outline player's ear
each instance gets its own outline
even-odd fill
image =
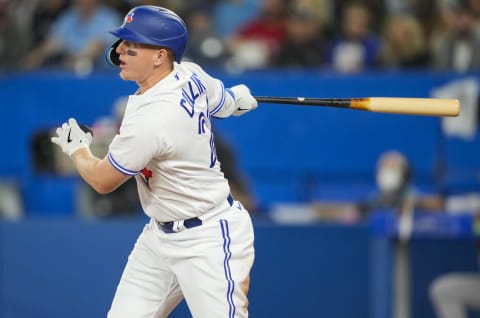
[[[162,48],[158,49],[154,57],[154,64],[155,66],[159,66],[164,63],[167,62],[168,58],[168,53],[166,49],[165,48]]]
[[[118,39],[111,47],[106,50],[105,55],[106,60],[110,65],[114,66],[118,66],[120,65],[119,54],[118,55],[117,50],[118,46],[124,41],[122,39]]]

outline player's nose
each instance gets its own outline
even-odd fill
[[[118,54],[120,54],[125,52],[125,42],[123,39],[118,46],[117,45],[116,52]]]

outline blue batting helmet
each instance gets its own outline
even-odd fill
[[[188,31],[185,23],[177,14],[170,10],[156,6],[137,6],[129,11],[126,15],[123,23],[120,27],[110,31],[114,35],[120,39],[111,46],[106,55],[107,61],[113,65],[118,66],[119,62],[118,55],[115,50],[122,40],[138,43],[170,48],[174,52],[176,61],[180,63],[188,38]]]

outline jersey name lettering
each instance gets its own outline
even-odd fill
[[[183,98],[180,101],[180,106],[184,108],[187,113],[190,117],[194,117],[194,108],[196,99],[202,94],[206,91],[206,88],[195,74],[193,74],[188,83],[188,88],[182,88],[182,94]]]

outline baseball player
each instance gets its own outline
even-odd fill
[[[245,84],[226,89],[221,81],[210,76],[195,63],[180,63],[188,37],[186,25],[178,15],[169,10],[154,6],[138,6],[131,10],[120,27],[111,31],[118,39],[107,54],[107,60],[120,68],[120,78],[138,83],[138,89],[129,99],[119,132],[110,144],[108,155],[101,160],[90,153],[89,145],[92,141],[92,135],[80,128],[75,119],[71,118],[56,130],[57,136],[51,138],[73,161],[83,179],[99,193],[109,193],[131,177],[136,177],[139,196],[144,211],[150,218],[129,256],[108,314],[108,318],[151,318],[166,317],[184,297],[193,317],[248,317],[248,302],[249,274],[254,260],[253,229],[249,213],[231,196],[227,182],[220,170],[220,164],[216,157],[214,137],[211,128],[211,118],[243,114],[258,107]]]

